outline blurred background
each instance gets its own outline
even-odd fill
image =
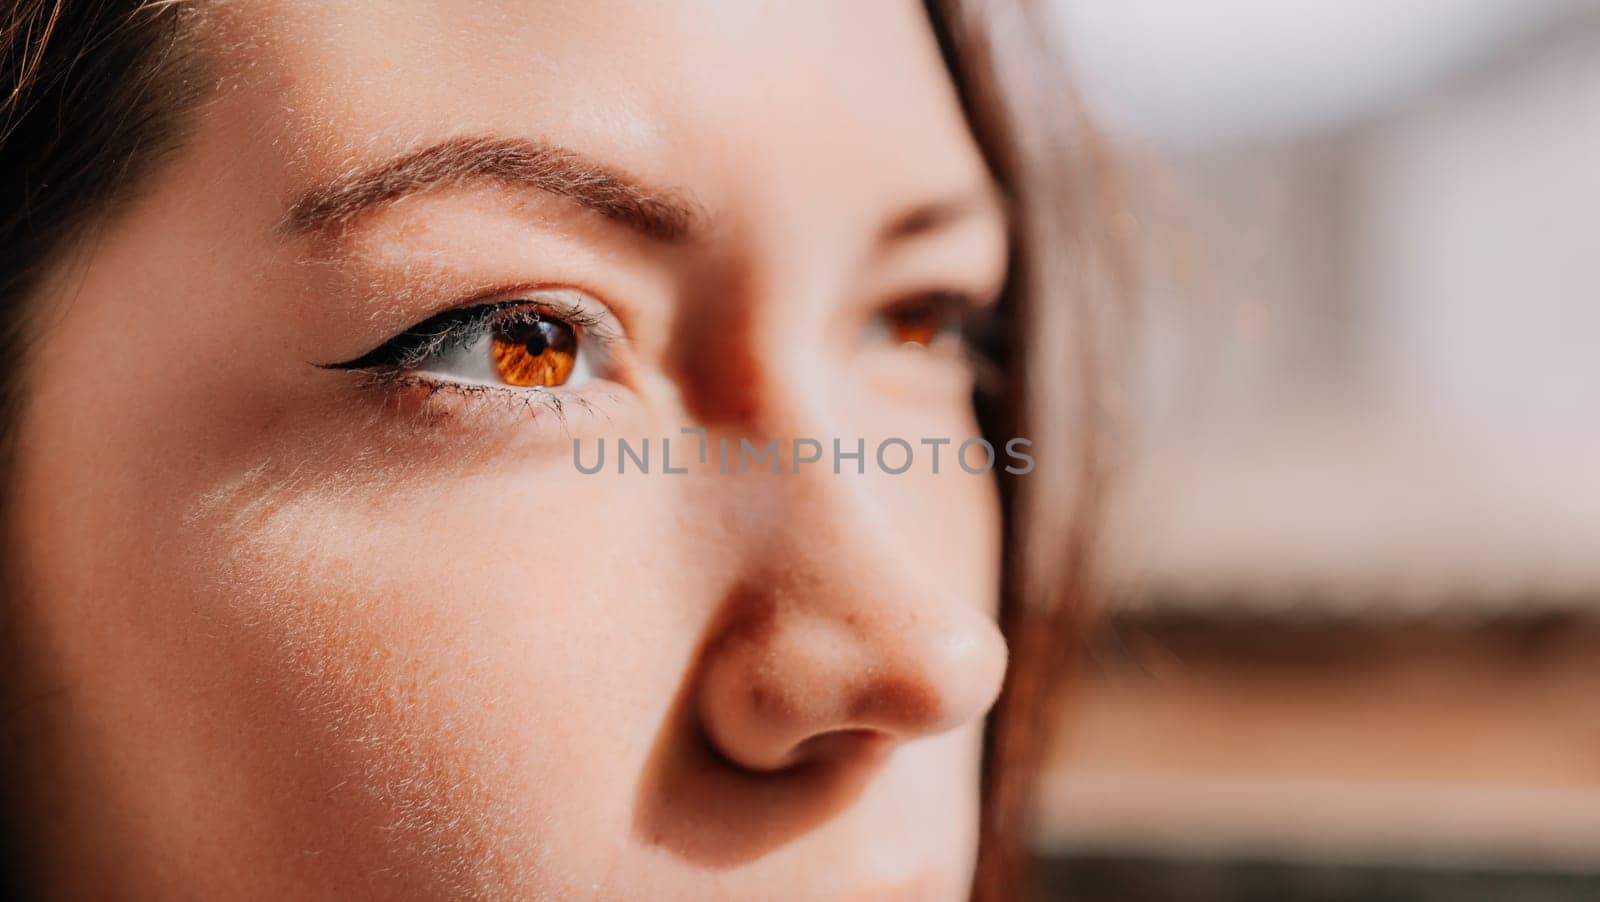
[[[1124,397],[1134,435],[1107,542],[1108,611],[1089,643],[1066,731],[1047,775],[1039,843],[1049,857],[1045,898],[1076,900],[1600,900],[1600,227],[1600,8],[1600,3],[1553,0],[1206,0],[1057,0],[1087,102],[1119,150],[1141,259],[1140,366]]]

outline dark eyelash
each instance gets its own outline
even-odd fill
[[[517,299],[444,311],[414,325],[375,348],[351,360],[318,365],[325,369],[402,371],[416,367],[445,351],[459,349],[476,341],[495,325],[528,321],[542,315],[562,320],[604,343],[609,333],[603,320],[591,313],[565,304]]]
[[[981,357],[992,356],[1000,340],[1004,325],[1005,312],[1002,304],[994,302],[987,297],[955,291],[939,291],[912,298],[906,304],[930,304],[937,316],[961,343],[966,354]]]
[[[959,345],[959,354],[972,375],[975,398],[980,404],[990,402],[1004,391],[1008,337],[1012,334],[1011,311],[1004,292],[998,297],[959,290],[936,290],[910,297],[890,307],[890,311],[909,306],[928,305],[944,324],[945,334],[952,333]]]
[[[1003,304],[987,302],[979,298],[956,297],[951,300],[958,330],[963,340],[978,351],[985,351],[993,347],[999,338],[1004,326],[1007,312]]]
[[[973,373],[975,390],[982,399],[997,396],[1003,389],[1003,374],[1008,364],[1008,346],[1010,337],[1015,333],[1011,307],[1003,296],[995,303],[972,297],[956,299],[959,334],[964,355]]]

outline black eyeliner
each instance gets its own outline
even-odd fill
[[[519,302],[508,302],[447,310],[414,325],[371,350],[350,360],[316,365],[322,368],[342,370],[381,369],[403,369],[417,364],[455,344],[475,340],[498,311]]]
[[[613,344],[618,338],[603,319],[573,305],[536,298],[515,298],[506,300],[447,310],[411,326],[369,351],[349,360],[315,365],[323,369],[400,371],[418,366],[442,352],[472,344],[498,323],[542,316],[557,319],[578,328],[602,345]]]

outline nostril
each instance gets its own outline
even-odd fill
[[[893,743],[893,737],[881,731],[863,728],[849,728],[826,732],[807,738],[796,746],[791,755],[790,767],[826,762],[840,762],[850,760],[865,761],[874,759],[886,752]]]
[[[895,743],[894,736],[881,731],[867,728],[848,728],[829,731],[808,737],[792,746],[782,756],[757,763],[735,757],[702,724],[695,729],[697,743],[704,753],[728,768],[748,774],[768,777],[785,775],[816,766],[850,762],[868,763],[877,759]]]

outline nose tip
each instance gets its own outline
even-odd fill
[[[971,605],[949,605],[898,616],[795,611],[766,617],[760,628],[736,627],[728,630],[708,655],[699,694],[699,716],[710,741],[726,759],[748,770],[775,771],[814,760],[866,755],[912,739],[952,730],[983,716],[1000,691],[1007,658],[1006,644],[991,619]]]
[[[959,727],[987,713],[996,700],[1002,685],[1008,659],[1007,645],[998,628],[990,619],[981,616],[981,627],[959,636],[952,636],[939,648],[935,665],[939,671],[954,677],[945,688],[943,704],[922,732],[941,732]]]

